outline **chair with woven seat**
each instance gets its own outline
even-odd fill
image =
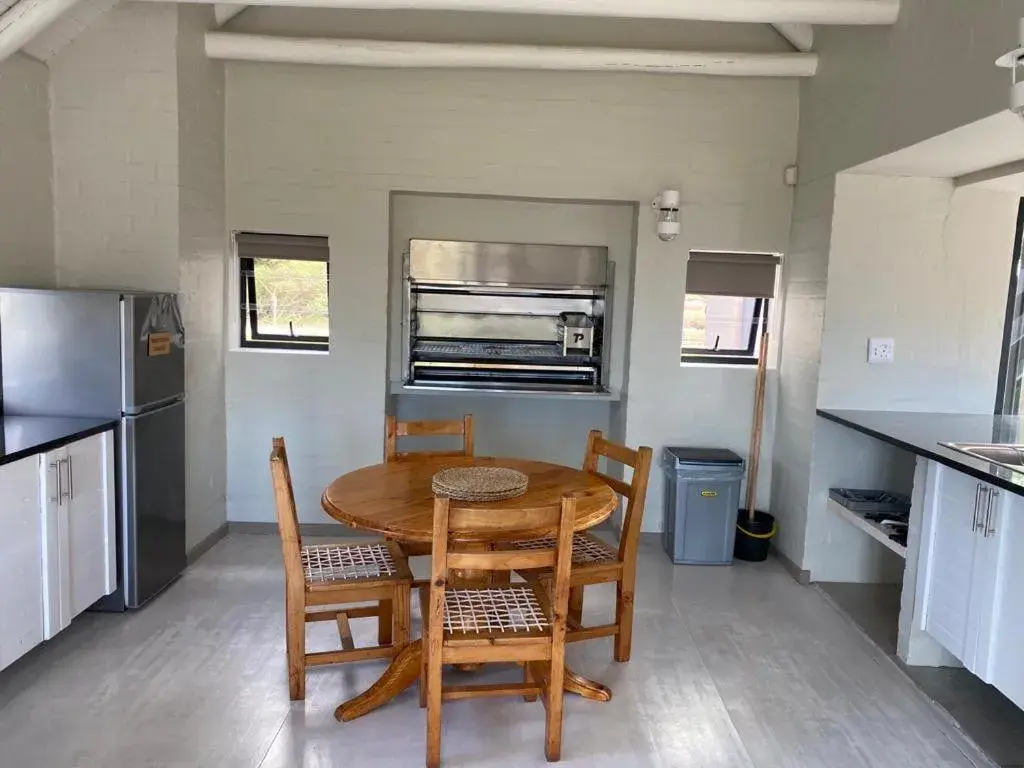
[[[637,551],[652,457],[651,447],[641,447],[636,450],[607,441],[599,430],[589,432],[583,470],[607,483],[626,500],[626,507],[619,545],[616,549],[587,531],[574,534],[567,642],[577,642],[614,635],[614,659],[619,662],[628,662],[631,654]],[[617,583],[615,619],[613,623],[587,627],[582,624],[584,593],[585,586],[603,583]],[[608,476],[598,471],[601,456],[633,469],[630,484]],[[549,538],[514,543],[518,549],[527,550],[552,546]],[[527,580],[550,580],[550,573],[542,571],[520,571]]]
[[[385,462],[406,461],[426,458],[472,456],[474,452],[474,436],[473,417],[467,413],[461,420],[401,421],[390,415],[386,417],[385,454]],[[399,437],[433,437],[435,436],[461,436],[463,444],[461,450],[421,451],[399,451],[398,446]],[[398,542],[399,547],[406,557],[427,556],[431,554],[430,544],[425,542]]]
[[[435,500],[431,583],[420,590],[424,627],[424,646],[420,704],[427,707],[427,768],[438,768],[441,754],[441,707],[444,700],[514,695],[533,700],[542,694],[547,711],[545,755],[550,762],[560,760],[562,735],[565,640],[571,561],[571,547],[576,501],[567,495],[558,506],[514,510],[495,515],[494,510],[441,498]],[[477,664],[490,662],[514,662],[523,665],[523,683],[443,686],[441,675],[444,664]],[[514,540],[517,533],[541,529],[556,530],[551,547],[520,550],[510,545],[487,551],[461,551],[450,547],[453,532],[487,532],[488,538]],[[553,588],[550,593],[537,582],[468,587],[450,586],[453,569],[489,572],[506,572],[519,568],[551,568]]]
[[[306,667],[393,657],[409,643],[412,575],[402,552],[391,542],[302,545],[291,477],[283,438],[274,438],[270,460],[277,518],[285,568],[286,602],[286,649],[291,701],[305,699]],[[342,650],[306,653],[305,623],[331,620],[337,623]],[[376,617],[378,622],[378,645],[355,649],[349,623],[351,619]],[[376,605],[351,606],[369,601]]]

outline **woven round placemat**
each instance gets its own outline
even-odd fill
[[[521,472],[510,468],[500,467],[459,467],[444,469],[435,474],[432,480],[432,489],[435,495],[464,501],[494,501],[513,498],[524,494],[528,487],[528,477]]]

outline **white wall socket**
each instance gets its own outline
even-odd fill
[[[873,364],[889,364],[894,362],[895,356],[895,343],[894,339],[888,338],[869,338],[868,343],[868,363]]]

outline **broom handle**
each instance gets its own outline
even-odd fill
[[[756,375],[754,417],[751,439],[746,505],[750,521],[755,517],[756,486],[758,477],[759,461],[764,406],[768,344],[768,334],[764,333],[761,338],[761,342]]]

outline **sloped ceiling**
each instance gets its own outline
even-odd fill
[[[120,0],[81,0],[74,7],[27,44],[21,49],[38,60],[47,61],[105,13],[116,5]],[[0,8],[13,5],[19,0],[0,0]]]

